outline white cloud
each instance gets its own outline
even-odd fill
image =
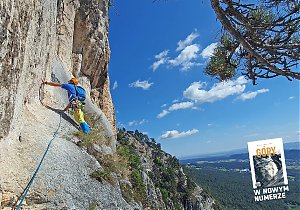
[[[163,108],[167,106],[167,104],[163,104],[161,107]]]
[[[141,125],[147,122],[145,119],[140,120],[142,121],[137,121],[135,120],[128,123],[129,126],[134,126]]]
[[[169,52],[168,50],[165,50],[160,53],[154,56],[154,57],[158,60],[154,62],[151,66],[151,67],[153,70],[154,71],[161,65],[165,64],[168,60],[168,57],[167,56]]]
[[[175,103],[173,104],[167,109],[162,110],[157,116],[157,118],[162,118],[169,114],[173,111],[176,111],[182,109],[195,108],[193,102],[182,102],[178,103]],[[166,107],[166,104],[165,104],[161,107]],[[178,101],[177,99],[176,101]]]
[[[157,118],[162,118],[166,116],[166,115],[170,113],[170,112],[166,110],[162,110],[157,116]]]
[[[209,45],[204,49],[202,51],[200,54],[202,57],[206,59],[211,57],[213,54],[215,48],[217,47],[218,43],[213,43]]]
[[[176,130],[167,131],[159,137],[162,139],[170,139],[181,138],[195,134],[199,132],[199,130],[195,129],[190,130],[181,132],[180,132]]]
[[[254,98],[259,94],[265,93],[270,91],[268,90],[270,89],[261,89],[256,91],[244,93],[240,95],[239,99],[245,101],[245,100],[249,100]]]
[[[147,90],[155,83],[149,83],[149,82],[148,80],[140,81],[138,80],[134,82],[130,84],[129,83],[129,87],[142,88],[143,90]]]
[[[179,66],[181,70],[185,70],[185,71],[191,68],[192,67],[201,65],[203,65],[195,61],[199,56],[198,52],[200,51],[200,48],[198,44],[193,44],[193,41],[200,35],[196,32],[192,32],[191,34],[187,36],[185,40],[181,40],[177,43],[178,47],[176,49],[177,52],[180,52],[178,56],[174,58],[172,58],[168,57],[169,51],[170,50],[165,50],[158,54],[154,56],[156,60],[155,61],[151,66],[154,72],[155,71],[162,65],[166,65],[169,67],[174,67]]]
[[[118,86],[118,84],[116,80],[113,85],[113,88],[111,89],[115,90]]]
[[[195,110],[203,111],[205,110],[199,107],[194,106],[190,109]]]
[[[143,124],[147,122],[145,119],[142,119],[139,123],[139,125]]]
[[[181,66],[182,71],[183,70],[187,70],[194,66],[199,66],[200,64],[192,61],[198,57],[197,53],[198,53],[200,49],[198,45],[197,44],[193,44],[184,48],[177,57],[168,61],[168,63],[172,66]]]
[[[168,55],[169,51],[170,50],[165,50],[160,53],[154,56],[156,59],[160,59],[164,58]]]
[[[134,121],[132,121],[127,124],[130,126],[132,126],[136,124],[138,122]]]
[[[199,35],[199,34],[195,32],[192,32],[190,35],[189,34],[185,40],[181,40],[178,42],[178,46],[176,50],[177,51],[183,50],[184,49],[188,46],[191,45],[195,38],[196,39]]]
[[[207,126],[212,126],[213,124],[212,123],[208,123]]]
[[[195,105],[194,104],[193,102],[179,102],[181,103],[177,103],[173,104],[170,108],[169,106],[169,111],[174,111],[176,110],[183,109],[191,108]]]
[[[295,98],[295,96],[291,96],[287,99],[290,100],[291,100]]]
[[[231,95],[238,94],[242,93],[245,89],[246,88],[245,84],[248,82],[245,78],[241,76],[235,80],[229,80],[224,82],[220,82],[213,85],[213,86],[210,90],[206,90],[202,89],[204,88],[206,84],[202,82],[193,82],[183,93],[184,97],[195,101],[199,103],[211,102],[215,102],[216,101],[221,100]]]
[[[194,105],[207,102],[214,102],[218,100],[221,100],[231,95],[237,94],[241,94],[245,90],[246,86],[245,85],[248,81],[244,77],[240,77],[235,80],[230,80],[225,82],[221,82],[214,84],[210,90],[205,90],[207,85],[203,82],[195,82],[190,85],[183,93],[184,97],[193,100],[191,101],[174,103],[174,100],[173,103],[168,109],[164,109],[162,112],[157,115],[157,118],[161,118],[174,111],[191,108],[192,109],[196,109],[202,110],[198,107]],[[261,93],[266,90],[260,90],[257,92]],[[209,127],[213,124],[208,124]]]

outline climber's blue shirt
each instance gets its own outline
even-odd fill
[[[72,101],[75,97],[76,99],[76,92],[75,85],[71,84],[61,84],[61,87],[66,90],[67,90],[68,94],[69,101]]]

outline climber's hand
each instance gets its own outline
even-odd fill
[[[43,86],[44,85],[47,84],[47,80],[46,82],[43,78],[42,81]]]

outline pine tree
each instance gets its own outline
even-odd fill
[[[240,71],[256,84],[257,78],[271,78],[279,76],[283,76],[290,80],[295,79],[300,80],[300,74],[299,69],[297,66],[300,56],[300,4],[299,0],[258,0],[257,3],[248,3],[254,1],[238,0],[211,0],[211,5],[223,27],[221,38],[205,70],[207,74],[220,80],[224,80],[232,78]]]

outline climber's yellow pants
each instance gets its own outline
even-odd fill
[[[80,108],[76,108],[74,111],[74,116],[73,114],[75,121],[79,124],[80,124],[86,121],[84,119],[84,114],[82,110]]]

